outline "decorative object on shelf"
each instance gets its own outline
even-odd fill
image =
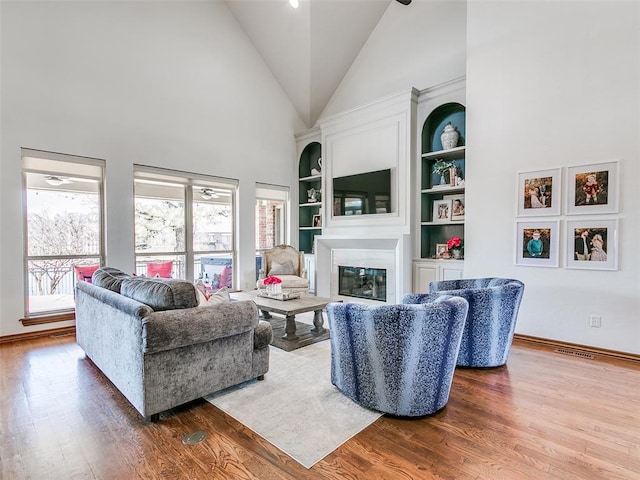
[[[316,203],[321,201],[321,190],[313,188],[307,190],[308,200],[309,203]]]
[[[451,222],[464,221],[465,215],[465,195],[447,195],[442,198],[445,200],[450,199],[452,203],[451,218]]]
[[[463,244],[462,239],[458,236],[450,238],[447,242],[447,247],[454,259],[462,259],[463,257],[462,253],[463,249]]]
[[[433,173],[440,175],[440,185],[445,186],[454,185],[454,183],[448,183],[444,173],[448,173],[451,180],[451,172],[453,169],[454,173],[453,179],[455,179],[456,164],[452,161],[446,161],[442,159],[438,159],[434,164],[432,169]]]
[[[311,171],[311,175],[315,176],[321,174],[322,162],[322,158],[318,158],[317,163],[317,168],[312,168]]]
[[[273,296],[282,294],[282,281],[279,277],[273,276],[267,276],[263,281],[268,296]]]
[[[448,249],[447,244],[436,244],[435,249],[435,254],[434,258],[439,259],[450,258],[450,255]]]
[[[459,133],[453,125],[449,121],[442,132],[441,137],[441,141],[443,150],[446,150],[454,148],[457,146],[459,139]]]
[[[444,199],[442,200],[435,200],[433,203],[433,222],[438,223],[451,222],[451,199]]]
[[[313,215],[312,226],[315,228],[321,228],[322,226],[321,215],[317,214],[315,215]]]

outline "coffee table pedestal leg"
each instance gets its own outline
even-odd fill
[[[285,334],[282,338],[286,340],[297,340],[298,338],[295,332],[296,332],[295,315],[287,315],[286,318],[285,330]]]
[[[311,329],[311,333],[312,332],[316,334],[321,334],[326,332],[326,330],[323,325],[324,325],[324,321],[323,317],[322,310],[317,310],[315,311],[314,312],[314,321],[313,319],[314,328]]]

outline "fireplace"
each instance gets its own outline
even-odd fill
[[[338,295],[386,302],[386,280],[387,278],[386,269],[361,267],[355,266],[338,266]]]
[[[399,302],[403,294],[411,291],[411,249],[410,236],[403,234],[371,234],[316,235],[316,290],[318,296],[329,297],[334,301],[353,302],[375,304],[382,302],[393,304]],[[360,289],[361,296],[355,296],[350,292],[344,293],[346,285],[340,286],[341,268],[351,269],[353,284],[361,283],[355,290]],[[365,283],[372,280],[376,288],[375,296],[371,288],[364,288]],[[360,281],[360,271],[364,269],[365,282]],[[384,287],[380,282],[379,276],[383,275]]]

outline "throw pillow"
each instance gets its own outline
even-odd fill
[[[209,293],[206,297],[198,288],[199,306],[204,307],[208,307],[218,305],[222,303],[230,302],[230,298],[228,290],[226,287],[224,287],[213,293]]]
[[[172,279],[166,279],[144,278],[134,277],[123,279],[120,293],[124,296],[131,298],[150,307],[155,311],[191,308],[198,306],[198,297],[193,284],[187,281]]]
[[[268,274],[269,276],[274,275],[295,275],[296,271],[293,263],[290,259],[283,264],[273,261],[271,264],[271,268]]]
[[[118,269],[111,267],[102,267],[95,271],[92,278],[92,283],[97,286],[111,290],[117,293],[120,293],[122,283],[124,279],[131,278],[128,274]]]

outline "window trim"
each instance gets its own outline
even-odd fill
[[[159,252],[139,253],[134,249],[134,258],[137,265],[137,258],[141,256],[166,256],[183,255],[185,259],[185,276],[187,280],[195,278],[194,264],[197,256],[209,254],[231,254],[232,265],[237,265],[237,239],[238,217],[237,204],[239,185],[239,180],[224,177],[187,172],[171,169],[134,164],[133,169],[134,195],[134,205],[136,200],[135,185],[135,180],[148,180],[178,184],[182,186],[184,194],[185,236],[185,250],[178,252]],[[231,235],[232,250],[195,250],[193,242],[193,205],[194,201],[193,186],[204,186],[227,188],[231,191],[231,209],[233,213]],[[237,267],[232,272],[232,285],[237,285],[238,279]],[[134,224],[134,239],[135,237],[135,222]]]
[[[29,262],[35,260],[58,258],[72,259],[93,258],[99,258],[99,265],[105,265],[106,259],[105,190],[104,186],[105,180],[106,161],[101,159],[26,148],[21,148],[22,202],[23,238],[23,309],[24,317],[20,319],[24,326],[34,325],[71,320],[75,320],[75,308],[42,311],[33,313],[29,313]],[[98,237],[99,245],[98,253],[89,255],[29,255],[27,177],[29,173],[36,174],[68,176],[96,180],[98,185],[99,215],[98,225],[100,230]],[[96,174],[92,175],[86,172],[78,174],[68,167],[64,168],[62,164],[75,164],[79,167],[84,165],[87,172],[97,168]],[[58,162],[57,168],[45,168]]]
[[[282,217],[284,220],[285,224],[282,228],[283,234],[283,238],[282,240],[284,244],[290,244],[290,218],[289,214],[290,210],[290,188],[286,186],[256,182],[256,191],[254,208],[257,207],[257,202],[260,200],[275,201],[283,201]],[[271,196],[260,191],[265,190],[279,191],[283,193],[284,199],[279,198],[275,195]],[[270,248],[259,248],[256,244],[255,251],[260,254],[266,251],[270,250]]]

